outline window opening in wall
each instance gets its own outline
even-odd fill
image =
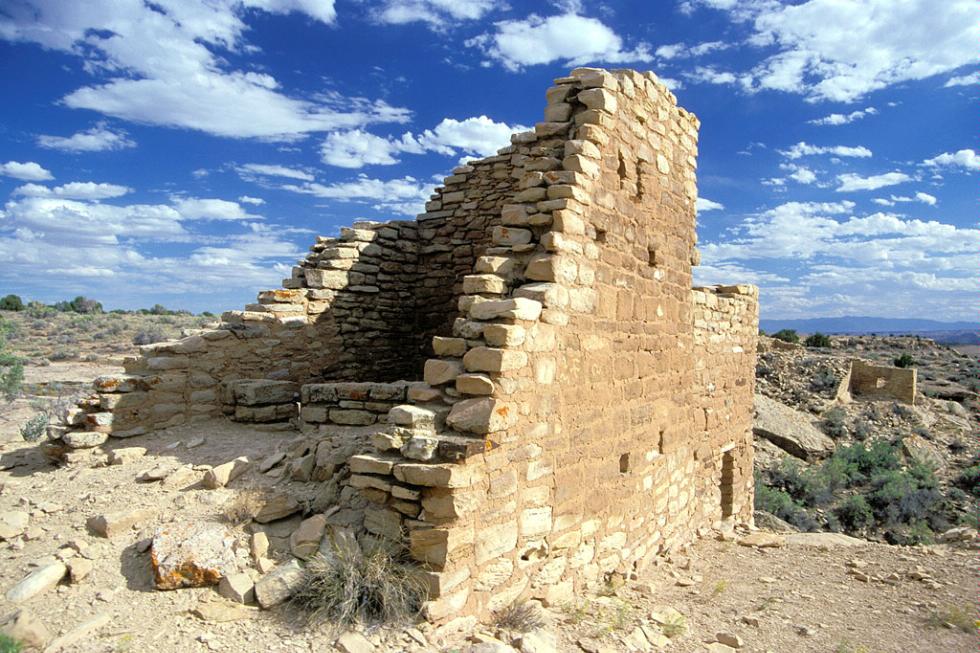
[[[618,159],[619,163],[618,167],[619,183],[620,190],[624,188],[627,176],[627,170],[625,160],[621,150],[618,154]]]
[[[734,486],[734,457],[732,452],[729,451],[722,454],[722,463],[720,485],[721,505],[722,519],[733,516]]]
[[[605,243],[607,234],[606,230],[598,228],[595,228],[595,241],[599,243]]]
[[[648,248],[648,263],[649,267],[657,267],[658,263],[657,257],[657,253],[655,248]]]
[[[636,174],[637,178],[636,183],[636,193],[633,198],[634,201],[639,202],[643,200],[644,192],[644,178],[642,164],[638,161],[636,165]]]
[[[619,459],[619,470],[621,474],[629,473],[630,469],[630,453],[623,453]]]
[[[876,380],[875,387],[878,389],[884,388],[886,385],[886,379],[882,377],[878,377]]]

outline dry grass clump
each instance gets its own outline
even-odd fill
[[[365,554],[352,547],[338,547],[336,551],[327,555],[319,552],[306,563],[303,584],[291,599],[291,604],[306,614],[310,623],[331,623],[344,626],[356,623],[401,623],[416,619],[427,596],[427,589],[416,568],[380,549]]]
[[[494,623],[497,628],[523,633],[538,629],[545,625],[540,611],[532,603],[518,603],[514,602],[505,607],[494,615]]]

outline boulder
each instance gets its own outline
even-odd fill
[[[151,547],[151,561],[157,589],[167,590],[185,587],[200,587],[216,585],[223,577],[236,571],[236,560],[233,535],[222,525],[210,523],[188,523],[171,525],[161,529],[154,535]]]
[[[298,561],[292,560],[280,566],[262,578],[255,586],[255,595],[260,607],[267,609],[273,607],[287,600],[303,583],[303,570]]]
[[[813,425],[810,416],[763,395],[756,393],[754,402],[755,412],[753,431],[756,436],[763,437],[795,457],[805,460],[812,460],[828,456],[834,452],[835,442]]]

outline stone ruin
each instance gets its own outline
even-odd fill
[[[839,387],[837,398],[843,401],[854,399],[880,399],[893,400],[912,405],[916,403],[917,372],[916,368],[905,368],[877,365],[858,359],[853,359],[846,374]]]
[[[484,617],[521,597],[535,597],[553,605],[615,574],[628,574],[712,529],[751,523],[753,512],[752,413],[758,314],[756,288],[746,285],[692,288],[692,266],[699,263],[695,231],[697,121],[652,73],[579,68],[547,90],[544,120],[493,156],[454,169],[416,220],[356,223],[335,238],[320,237],[280,289],[259,292],[257,303],[224,314],[220,325],[171,342],[148,345],[125,363],[126,375],[97,378],[95,391],[50,432],[47,454],[68,461],[107,441],[221,416],[299,429],[309,439],[289,464],[292,478],[336,484],[341,508],[329,517],[359,529],[360,541],[403,548],[422,567],[431,587],[425,616],[437,622],[462,614]],[[363,427],[366,437],[344,441],[351,425]]]

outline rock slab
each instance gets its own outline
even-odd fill
[[[178,525],[171,525],[161,529],[154,535],[151,546],[151,561],[156,589],[169,590],[185,587],[200,587],[217,585],[223,577],[236,571],[236,558],[233,547],[235,539],[225,526],[209,523],[190,523]]]
[[[791,455],[804,460],[812,460],[828,456],[833,453],[835,446],[834,441],[814,426],[810,416],[763,395],[756,394],[754,400],[755,414],[753,429],[755,435],[765,438]]]

